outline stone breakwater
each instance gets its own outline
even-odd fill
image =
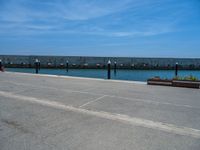
[[[75,68],[80,69],[84,68],[93,69],[102,68],[100,69],[106,68],[108,60],[112,61],[111,62],[111,65],[113,68],[116,61],[116,67],[120,69],[174,69],[176,63],[180,64],[179,65],[179,69],[187,69],[196,70],[194,69],[200,70],[200,58],[195,59],[193,58],[149,58],[127,57],[97,57],[75,56],[32,56],[10,55],[0,55],[0,59],[2,60],[2,64],[6,67],[13,67],[30,68],[34,67],[35,60],[37,59],[40,61],[42,69],[43,68],[65,68],[68,62],[69,69],[70,68]]]

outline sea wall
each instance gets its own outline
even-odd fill
[[[179,63],[180,69],[200,69],[200,58],[196,59],[188,58],[148,58],[126,57],[98,57],[66,56],[31,56],[9,55],[0,55],[0,59],[1,59],[4,66],[7,67],[34,67],[34,63],[36,58],[40,61],[41,65],[41,67],[46,68],[65,68],[67,60],[69,63],[69,67],[72,68],[105,68],[107,65],[108,60],[111,60],[112,64],[113,67],[115,61],[117,64],[117,68],[126,69],[173,69],[177,61]]]

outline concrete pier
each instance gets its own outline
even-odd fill
[[[116,81],[110,80],[68,77],[62,77],[51,75],[44,75],[20,73],[12,73],[6,72],[0,74],[0,150],[62,150],[66,149],[73,150],[120,150],[124,149],[145,150],[154,150],[158,149],[167,150],[177,149],[182,150],[200,150],[200,93],[199,89],[191,89],[167,87],[155,86],[150,86],[145,83],[140,82]]]
[[[89,57],[83,56],[85,57],[79,56],[31,56],[9,55],[0,55],[0,58],[5,66],[8,67],[34,67],[35,59],[36,59],[40,60],[42,69],[43,68],[66,68],[66,63],[68,60],[68,67],[71,68],[103,68],[105,69],[107,65],[108,60],[110,60],[112,64],[111,68],[114,68],[114,62],[118,63],[117,64],[117,68],[120,69],[173,69],[175,68],[175,64],[178,63],[179,65],[179,69],[200,69],[200,60],[198,57],[197,59],[193,58],[148,58],[126,57]]]

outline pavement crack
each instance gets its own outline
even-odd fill
[[[11,120],[3,119],[1,119],[1,123],[2,122],[8,126],[9,127],[16,129],[21,132],[27,134],[28,133],[32,133],[30,131],[23,126],[21,126],[23,125],[19,123],[19,122]]]

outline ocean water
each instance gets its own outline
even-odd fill
[[[121,80],[141,81],[145,81],[149,78],[151,78],[155,76],[159,76],[162,78],[167,78],[169,79],[174,77],[175,73],[175,71],[173,70],[117,70],[115,75],[114,70],[112,70],[111,73],[111,77],[112,79]],[[41,74],[47,74],[56,75],[69,76],[84,77],[95,78],[99,78],[106,79],[107,77],[107,70],[101,69],[69,69],[68,72],[64,69],[42,69],[38,72]],[[180,70],[178,74],[182,77],[192,75],[200,79],[200,71],[194,70]],[[15,72],[34,73],[35,73],[35,69],[25,68],[6,68],[6,71]]]

